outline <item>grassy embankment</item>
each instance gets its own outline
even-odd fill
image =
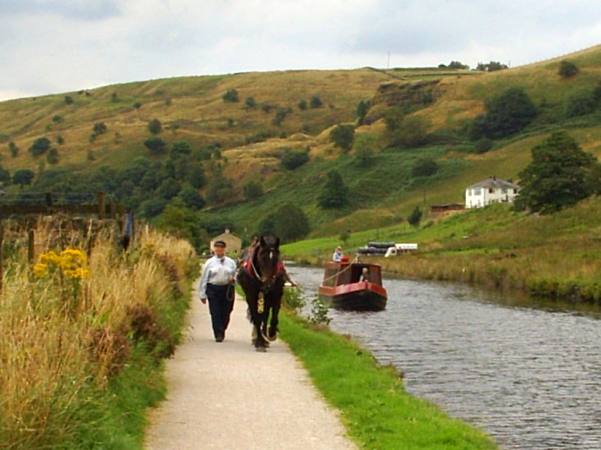
[[[363,449],[393,450],[408,449],[484,450],[497,448],[492,440],[482,432],[458,420],[450,418],[434,405],[409,395],[404,389],[401,377],[394,368],[379,366],[370,353],[364,350],[354,342],[323,327],[316,327],[289,312],[281,316],[281,336],[306,367],[314,383],[329,403],[339,410],[350,437]]]
[[[501,289],[515,289],[534,295],[565,300],[601,302],[601,261],[598,257],[601,246],[601,198],[591,198],[573,207],[552,215],[542,216],[513,212],[509,207],[501,205],[465,212],[415,228],[405,224],[353,233],[346,246],[348,252],[370,240],[389,240],[399,242],[417,242],[420,246],[419,252],[392,258],[368,258],[383,265],[385,270],[414,278],[460,281]],[[340,243],[337,236],[302,241],[283,246],[285,256],[316,264],[329,257],[333,248]]]
[[[162,359],[171,353],[179,338],[188,304],[189,282],[193,251],[188,243],[153,232],[141,234],[134,247],[125,256],[115,248],[111,236],[98,237],[89,259],[78,248],[85,247],[85,240],[75,235],[56,236],[56,230],[40,226],[36,233],[37,241],[48,247],[40,250],[44,255],[31,271],[26,262],[27,247],[22,230],[9,230],[5,239],[5,273],[0,300],[0,333],[4,342],[0,348],[0,449],[80,449],[84,448],[129,449],[142,448],[145,409],[163,397],[165,389],[162,373]],[[68,252],[59,251],[60,241],[70,243]]]

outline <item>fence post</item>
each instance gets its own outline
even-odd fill
[[[34,260],[34,253],[35,237],[33,228],[28,230],[28,260],[30,264],[32,264]]]
[[[4,225],[0,220],[0,292],[2,291],[3,285],[3,262],[4,264],[3,255],[3,251],[4,229]]]
[[[105,193],[103,192],[98,192],[98,214],[99,220],[103,220],[105,216],[105,210],[106,212],[105,205]]]

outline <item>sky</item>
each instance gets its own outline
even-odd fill
[[[393,67],[431,66],[456,60],[475,66],[479,62],[493,60],[516,66],[560,55],[601,43],[601,8],[596,0],[229,0],[0,0],[0,100],[84,89],[115,83],[177,76],[272,70],[377,67]]]

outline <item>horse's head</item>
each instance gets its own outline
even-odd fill
[[[278,237],[267,235],[259,238],[255,254],[257,268],[260,274],[261,281],[269,286],[277,274],[280,252],[279,248],[280,240]]]

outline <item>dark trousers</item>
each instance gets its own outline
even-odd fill
[[[234,304],[234,285],[228,285],[222,286],[218,285],[208,284],[206,290],[212,322],[212,326],[215,337],[224,337],[225,331],[229,325],[230,317]]]

